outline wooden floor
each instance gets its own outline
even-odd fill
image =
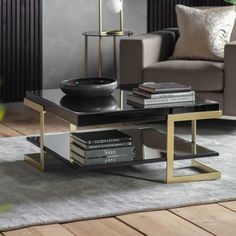
[[[31,227],[17,230],[0,233],[0,235],[11,236],[98,236],[140,236],[144,235],[153,236],[190,236],[194,235],[198,236],[209,235],[236,236],[236,201],[195,206],[173,209],[132,214],[119,216],[108,218],[92,220],[75,222],[63,224],[57,224]],[[0,125],[0,137],[8,137],[34,134],[39,132],[38,125],[38,114],[26,109],[11,109],[7,110],[5,118]],[[47,116],[47,132],[58,132],[68,130],[68,125],[62,121],[51,116]]]

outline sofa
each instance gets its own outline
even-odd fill
[[[190,84],[196,92],[197,96],[208,99],[214,100],[219,102],[224,115],[231,116],[236,116],[236,23],[231,38],[231,42],[225,46],[225,51],[224,62],[214,61],[188,60],[173,60],[169,59],[173,53],[174,47],[179,35],[178,28],[172,28],[160,31],[142,35],[127,39],[122,39],[120,43],[120,82],[122,85],[127,84],[138,84],[144,82],[175,82],[185,84]]]

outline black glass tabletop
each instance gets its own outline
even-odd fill
[[[67,96],[59,89],[51,89],[38,91],[36,92],[28,91],[26,95],[27,99],[43,106],[45,111],[53,114],[75,125],[79,126],[103,124],[126,122],[146,121],[155,120],[165,120],[168,114],[173,114],[189,112],[204,111],[214,111],[219,110],[219,105],[216,101],[205,100],[200,98],[196,98],[196,101],[192,103],[182,103],[164,104],[158,105],[148,108],[134,106],[127,103],[127,94],[133,93],[128,86],[121,89],[117,89],[113,94],[107,97],[103,97],[94,99],[73,99]]]
[[[88,169],[107,168],[121,166],[125,166],[143,164],[166,161],[167,155],[166,146],[166,142],[167,138],[165,133],[155,129],[151,128],[140,128],[138,129],[123,129],[122,132],[126,133],[132,137],[132,141],[135,148],[135,156],[133,160],[126,162],[117,162],[100,165],[95,165],[87,166],[75,165],[79,168]],[[61,134],[50,134],[45,136],[45,144],[44,148],[46,152],[59,159],[71,165],[70,159],[71,155],[70,137],[70,133],[65,133]],[[179,160],[196,158],[200,158],[212,156],[217,156],[220,154],[216,152],[178,137],[175,137],[175,147],[174,156],[175,160]],[[26,139],[37,146],[40,146],[40,138],[37,136],[32,136]]]

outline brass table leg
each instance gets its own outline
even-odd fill
[[[192,127],[191,125],[192,131],[192,143],[196,143],[196,139],[197,129],[197,120],[192,120],[192,125],[191,123]]]
[[[116,36],[114,36],[113,39],[113,48],[114,46],[113,51],[113,55],[114,53],[113,57],[114,55],[113,64],[113,75],[116,80],[117,74],[117,69],[116,68],[117,64],[117,60],[116,45]]]
[[[40,153],[30,154],[25,154],[25,161],[29,163],[35,167],[42,172],[46,171],[45,170],[45,154],[46,154],[44,150],[44,143],[45,125],[45,116],[46,112],[44,110],[43,106],[42,106],[27,99],[24,99],[24,104],[34,110],[38,111],[40,114]]]
[[[76,126],[72,124],[70,124],[70,132],[73,133],[71,132],[76,132],[77,130],[77,126]]]
[[[124,92],[121,88],[120,90],[120,109],[123,110],[124,108]]]
[[[195,154],[196,154],[196,142],[197,128],[197,122],[196,120],[192,120],[191,123],[192,137],[192,153]]]
[[[205,173],[201,173],[192,175],[174,176],[174,144],[175,122],[184,121],[192,121],[192,137],[193,153],[196,153],[196,127],[197,129],[196,121],[201,120],[219,118],[222,116],[222,111],[211,111],[207,112],[198,112],[192,113],[176,114],[168,115],[167,126],[167,152],[166,183],[177,183],[208,180],[213,180],[221,178],[221,174],[220,172],[209,167],[195,160],[192,160],[192,167],[199,170]]]
[[[102,77],[103,71],[103,58],[102,51],[103,43],[103,39],[101,35],[99,38],[99,58],[98,73],[98,77]]]
[[[73,133],[77,131],[77,126],[76,126],[72,124],[70,124],[70,131],[71,132],[69,133]],[[74,161],[71,157],[71,144],[73,143],[73,139],[71,135],[71,134],[70,135],[70,162],[73,163]]]
[[[88,76],[88,37],[89,36],[85,35],[85,48],[84,63],[84,77],[87,78]]]

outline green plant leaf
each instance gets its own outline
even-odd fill
[[[225,2],[233,4],[236,4],[236,0],[224,0]]]
[[[3,118],[5,113],[5,111],[4,107],[0,104],[0,122]]]

